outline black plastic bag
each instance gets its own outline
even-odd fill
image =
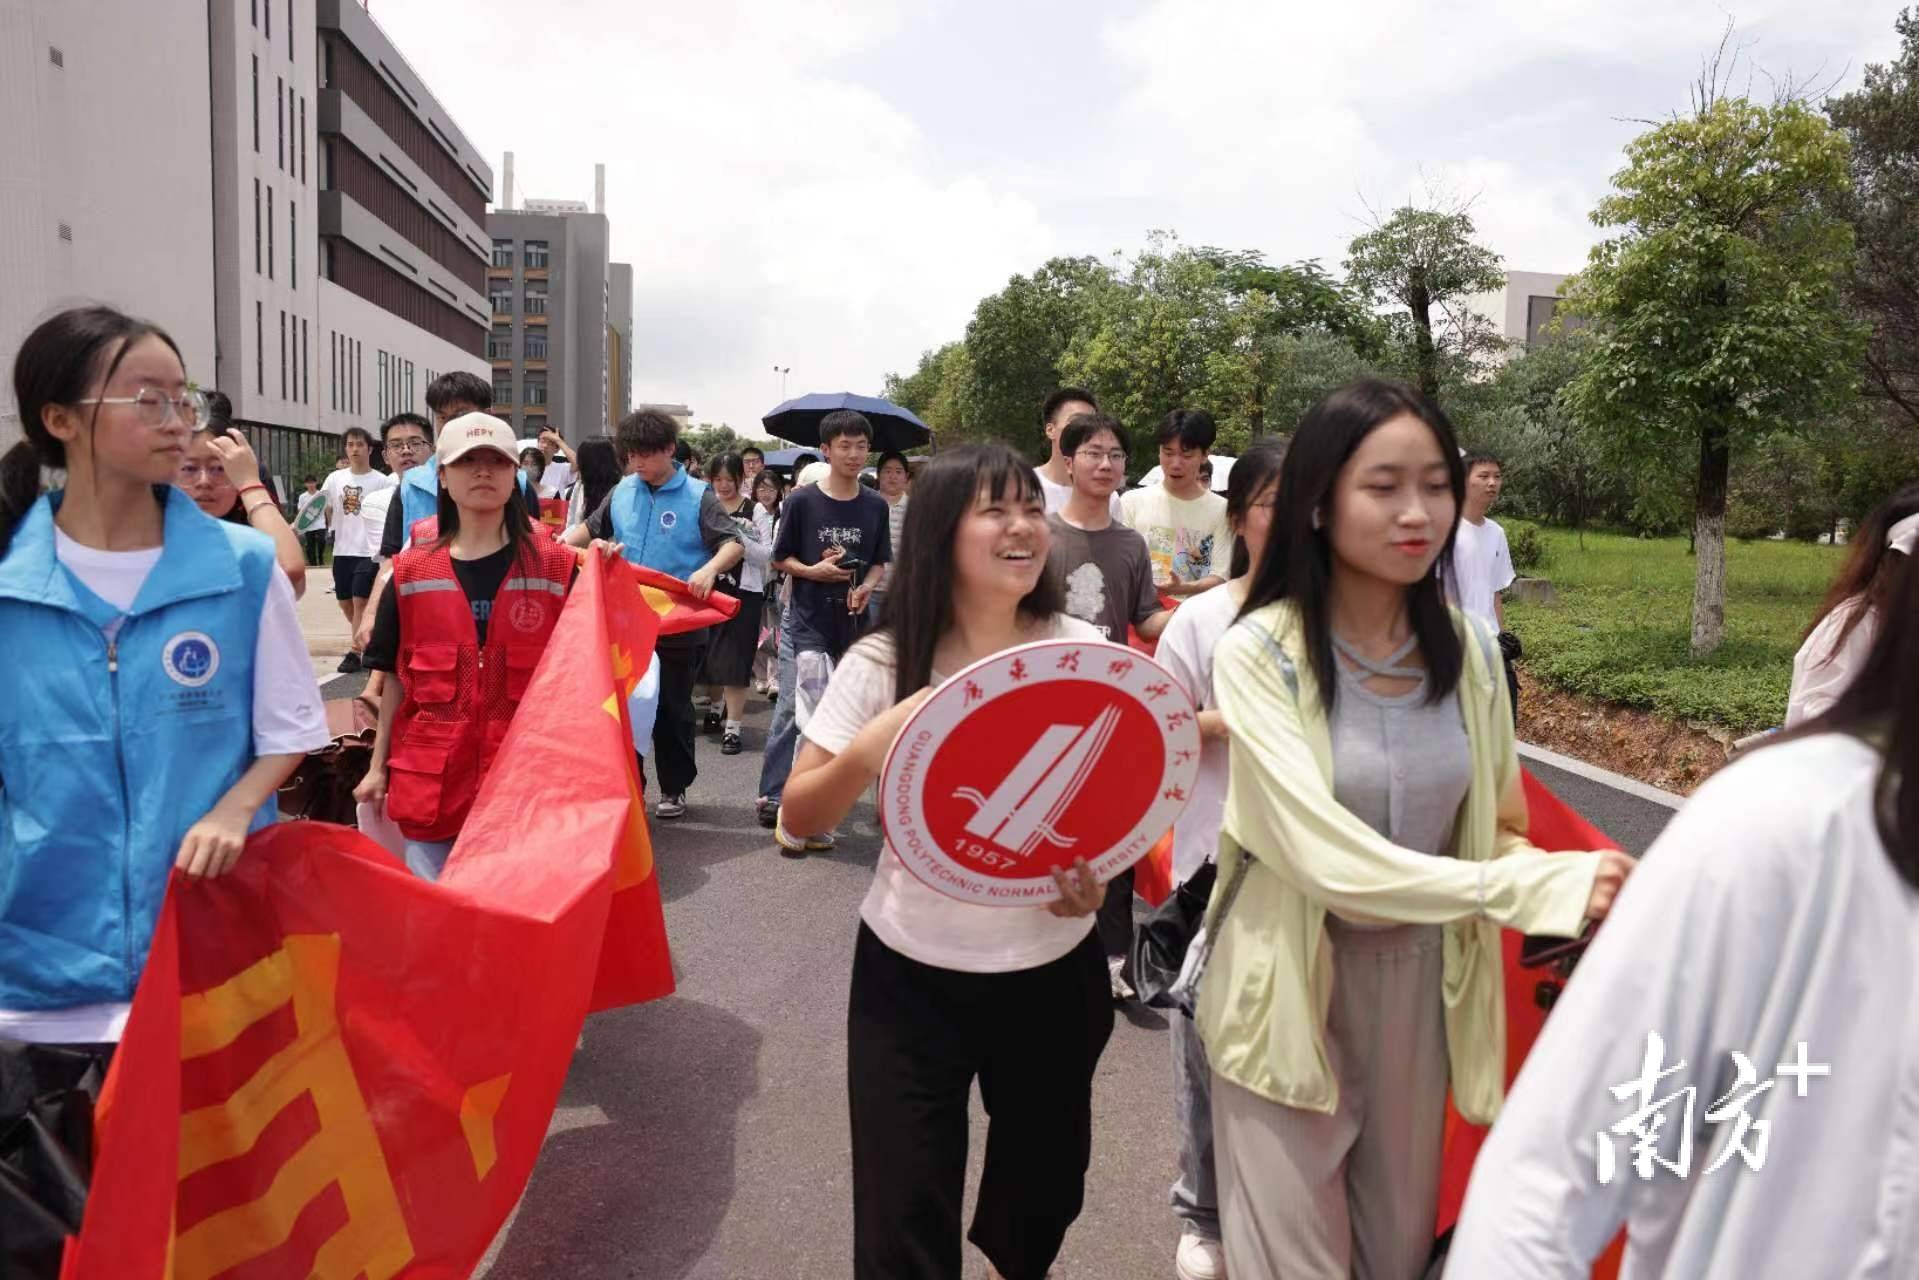
[[[0,1038],[0,1276],[30,1278],[57,1277],[66,1238],[79,1230],[92,1170],[95,1104],[105,1077],[112,1046],[65,1046],[34,1044]]]
[[[1137,928],[1133,945],[1133,984],[1142,1002],[1152,1007],[1174,1009],[1183,1007],[1170,992],[1183,967],[1188,949],[1200,927],[1213,891],[1217,874],[1216,864],[1210,861],[1180,886]]]

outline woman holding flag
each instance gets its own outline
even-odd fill
[[[1091,1147],[1091,1077],[1114,1024],[1106,962],[1091,925],[1104,893],[1082,860],[1056,876],[1062,898],[1046,907],[992,908],[951,899],[920,882],[891,851],[882,854],[864,904],[855,948],[848,1025],[848,1085],[852,1133],[856,1276],[861,1280],[958,1280],[962,1267],[961,1224],[970,1089],[976,1076],[990,1116],[984,1172],[969,1238],[987,1257],[997,1276],[1037,1280],[1046,1273],[1080,1208]],[[1062,612],[1062,587],[1045,573],[1049,540],[1042,494],[1031,467],[1004,445],[968,445],[939,455],[918,478],[881,627],[848,649],[807,727],[781,802],[797,830],[830,830],[872,785],[900,728],[943,676],[1015,645],[1053,638],[1098,639],[1094,629]]]
[[[365,659],[368,668],[398,675],[384,684],[370,769],[354,794],[362,802],[381,802],[405,838],[407,866],[425,879],[437,879],[553,630],[577,566],[577,553],[534,530],[518,503],[515,439],[508,423],[477,411],[448,422],[439,434],[437,537],[395,557],[391,587],[382,598]]]
[[[1505,681],[1491,631],[1445,604],[1442,579],[1465,485],[1458,447],[1442,411],[1406,386],[1367,380],[1330,395],[1305,416],[1282,465],[1273,529],[1239,620],[1218,645],[1212,680],[1231,746],[1218,881],[1207,923],[1215,947],[1199,988],[1197,1019],[1213,1074],[1212,1107],[1226,1271],[1237,1277],[1353,1275],[1409,1280],[1422,1274],[1432,1247],[1448,1086],[1466,1120],[1487,1124],[1502,1103],[1504,1064],[1500,926],[1568,938],[1607,912],[1632,863],[1620,852],[1548,854],[1530,845]]]
[[[305,754],[329,741],[291,589],[267,535],[203,515],[174,482],[204,408],[172,340],[157,327],[97,305],[60,312],[29,333],[12,373],[24,439],[0,458],[0,636],[10,653],[32,658],[15,669],[0,704],[0,1049],[6,1053],[10,1097],[31,1098],[35,1078],[72,1084],[90,1064],[103,1067],[120,1036],[174,868],[195,879],[223,875],[236,864],[249,834],[274,820],[274,796]],[[33,1274],[10,1251],[20,1237],[5,1223],[0,1272]],[[41,494],[42,467],[65,472],[64,488]]]

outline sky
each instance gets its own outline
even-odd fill
[[[688,403],[697,422],[725,422],[750,435],[785,390],[879,393],[886,372],[910,372],[923,351],[960,336],[978,300],[1054,256],[1133,253],[1156,228],[1192,243],[1261,251],[1276,263],[1316,257],[1333,272],[1369,215],[1436,191],[1470,201],[1481,240],[1517,271],[1574,271],[1599,234],[1587,217],[1644,121],[1686,109],[1688,89],[1731,18],[1743,56],[1737,83],[1768,99],[1780,80],[1852,89],[1867,64],[1895,56],[1897,2],[1769,0],[1368,0],[1325,5],[1259,0],[468,0],[371,0],[371,13],[498,173],[504,151],[514,151],[519,197],[592,200],[594,163],[605,163],[613,259],[635,266],[634,400]]]

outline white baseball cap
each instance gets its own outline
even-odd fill
[[[441,465],[447,465],[477,449],[492,449],[501,455],[509,465],[517,465],[518,450],[516,438],[510,424],[490,414],[475,411],[454,418],[442,428],[438,437],[437,456]]]

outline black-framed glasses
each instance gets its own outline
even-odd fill
[[[387,450],[398,453],[421,451],[429,448],[429,442],[423,437],[408,437],[388,440],[384,446]]]
[[[1123,450],[1104,451],[1082,448],[1071,455],[1076,458],[1082,458],[1095,465],[1103,461],[1109,462],[1116,466],[1124,467],[1129,455]]]
[[[122,397],[97,397],[73,402],[77,405],[118,405],[133,406],[140,421],[148,427],[161,428],[176,420],[188,427],[193,427],[208,417],[207,397],[196,389],[190,389],[171,396],[157,388],[142,385],[134,395]]]

